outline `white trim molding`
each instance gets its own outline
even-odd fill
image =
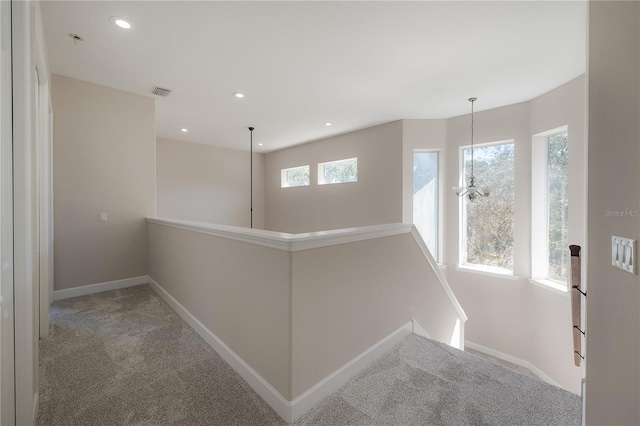
[[[569,289],[567,285],[563,285],[547,279],[529,278],[529,283],[530,283],[544,289],[563,296],[568,298],[570,295]]]
[[[511,274],[513,273],[505,273],[499,272],[494,269],[490,268],[485,268],[481,266],[461,265],[455,265],[454,268],[457,271],[461,272],[478,274],[496,278],[499,278],[518,281],[521,277]]]
[[[149,277],[149,286],[174,309],[182,319],[189,324],[256,392],[283,419],[289,423],[294,422],[329,395],[339,389],[343,384],[356,375],[414,331],[414,325],[411,321],[405,324],[373,345],[320,381],[292,401],[288,400],[218,337],[202,323],[159,284],[153,278]]]
[[[291,402],[292,414],[292,421],[298,420],[312,408],[338,389],[349,380],[354,377],[377,359],[393,348],[397,344],[412,333],[414,324],[413,322],[408,322],[373,345],[320,381]]]
[[[145,275],[142,276],[118,280],[81,286],[54,291],[54,300],[59,300],[74,297],[97,293],[145,284],[149,283],[149,277]]]
[[[149,286],[186,322],[249,384],[267,404],[273,408],[276,413],[286,421],[292,423],[292,407],[291,403],[228,346],[202,323],[179,302],[151,277],[149,277]]]
[[[412,225],[399,223],[376,225],[362,227],[294,234],[285,233],[258,229],[180,220],[154,217],[148,217],[147,222],[153,224],[176,228],[199,233],[240,241],[276,249],[289,252],[294,252],[371,239],[407,233],[411,233]]]
[[[409,233],[411,234],[435,273],[441,285],[463,322],[468,319],[465,313],[428,248],[414,225],[398,223],[367,226],[363,227],[295,234],[232,226],[154,217],[148,217],[147,222],[151,224],[155,224],[249,243],[289,252],[294,252],[365,240]]]
[[[502,352],[477,344],[469,341],[465,341],[465,346],[469,348],[477,351],[511,363],[528,369],[536,375],[540,379],[550,384],[564,389],[564,387],[554,380],[539,368],[530,362]]]
[[[430,339],[432,338],[429,335],[419,323],[414,319],[412,321],[412,332],[417,335]]]

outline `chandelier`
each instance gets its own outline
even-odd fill
[[[469,180],[469,186],[465,187],[452,187],[456,195],[461,197],[467,195],[468,199],[471,201],[475,200],[478,196],[483,197],[487,197],[490,193],[490,188],[484,187],[478,187],[475,185],[474,166],[474,148],[473,144],[474,138],[474,115],[473,104],[477,99],[475,96],[468,99],[471,104],[471,174]]]

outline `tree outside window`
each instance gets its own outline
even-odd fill
[[[466,245],[464,255],[463,263],[513,271],[514,190],[514,143],[474,147],[474,173],[476,180],[476,185],[491,188],[491,194],[487,197],[479,197],[473,201],[464,196],[463,203],[463,239]],[[464,182],[468,184],[471,173],[471,149],[464,149]]]
[[[547,185],[548,229],[548,278],[555,281],[566,283],[568,272],[568,132],[562,132],[547,137]]]
[[[352,158],[350,159],[340,160],[332,162],[322,163],[318,164],[318,184],[329,184],[353,182],[357,182],[358,178],[357,162],[357,158]]]

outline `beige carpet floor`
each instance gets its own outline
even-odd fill
[[[51,335],[40,342],[40,408],[36,424],[50,426],[69,425],[283,425],[282,420],[222,359],[146,285],[58,301],[52,305]],[[576,395],[439,343],[412,335],[349,382],[340,390],[323,401],[299,421],[297,425],[580,425],[580,400]]]

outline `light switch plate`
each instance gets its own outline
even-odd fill
[[[616,236],[612,236],[612,265],[635,275],[636,273],[636,260],[635,256],[636,250],[636,240]]]
[[[99,217],[99,221],[102,222],[107,222],[108,220],[108,214],[106,213],[100,213]]]

